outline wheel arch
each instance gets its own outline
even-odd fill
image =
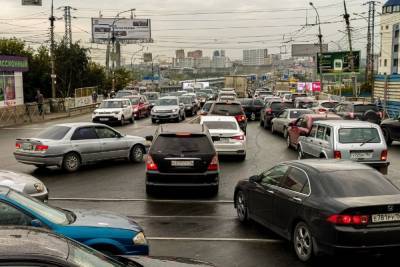
[[[63,154],[63,160],[61,161],[64,161],[65,156],[69,154],[73,153],[77,154],[81,163],[83,163],[83,161],[82,156],[80,152],[76,150],[70,150],[66,152]]]
[[[97,250],[105,250],[113,253],[114,254],[124,254],[124,246],[120,243],[111,239],[100,238],[96,239],[91,239],[84,242],[83,243],[88,246],[95,248]]]
[[[131,153],[133,149],[137,146],[141,147],[143,151],[143,154],[147,154],[146,148],[143,144],[139,143],[136,143],[132,145],[129,150],[128,158],[130,158]]]

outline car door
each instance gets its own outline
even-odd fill
[[[71,138],[71,145],[73,150],[79,152],[80,156],[81,156],[82,162],[90,162],[98,160],[101,152],[101,147],[96,133],[93,126],[89,126],[85,127],[80,127],[76,129]]]
[[[283,132],[283,128],[284,122],[287,117],[289,112],[286,110],[282,112],[274,122],[274,126],[275,130],[280,131],[278,132]]]
[[[310,155],[312,155],[312,151],[313,147],[312,147],[315,137],[318,126],[319,125],[313,125],[310,131],[310,134],[301,138],[301,148],[303,152],[304,153],[309,156]]]
[[[304,135],[305,133],[308,129],[304,127],[308,126],[307,125],[307,120],[305,117],[301,117],[295,122],[294,123],[295,126],[291,127],[290,128],[289,132],[290,140],[292,144],[297,145],[300,135]]]
[[[313,141],[310,146],[311,146],[311,155],[314,157],[320,158],[320,156],[323,150],[323,146],[325,145],[324,136],[326,128],[325,126],[319,125],[317,129],[316,135]]]
[[[128,144],[125,140],[120,134],[108,127],[104,126],[95,126],[95,130],[100,142],[101,148],[101,159],[109,159],[126,158],[129,154],[129,149]]]
[[[275,189],[285,175],[288,169],[288,166],[283,164],[274,167],[271,169],[261,174],[257,183],[255,183],[255,187],[249,195],[249,208],[251,215],[254,219],[267,226],[269,225],[273,225],[274,221],[273,216],[273,208]]]
[[[333,150],[334,152],[333,145],[333,129],[330,127],[326,126],[323,143],[322,147],[324,151],[326,156],[328,159],[333,157]]]
[[[124,100],[123,104],[124,110],[123,108],[124,112],[122,113],[124,113],[124,117],[127,119],[131,118],[133,114],[132,105],[130,101],[131,100]]]
[[[31,226],[32,218],[13,206],[12,206],[8,203],[0,201],[0,226],[8,226],[12,225],[25,226]]]

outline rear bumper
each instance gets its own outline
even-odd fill
[[[218,186],[219,182],[219,172],[194,173],[162,173],[155,171],[148,171],[146,174],[146,185],[154,186],[167,187],[201,187]]]
[[[221,155],[245,155],[246,153],[246,146],[247,145],[238,143],[226,144],[222,144],[214,143],[215,148],[218,154]]]
[[[384,161],[379,161],[375,162],[361,162],[374,168],[381,172],[383,174],[387,174],[389,165],[390,165],[390,162]]]
[[[22,153],[18,152],[14,152],[14,156],[17,161],[21,163],[32,165],[53,166],[61,166],[63,158],[63,155],[42,155]]]

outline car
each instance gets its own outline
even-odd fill
[[[70,238],[108,254],[117,255],[148,255],[149,251],[149,247],[145,236],[141,227],[130,218],[107,212],[95,210],[66,210],[59,208],[52,207],[29,196],[6,187],[0,186],[0,226],[7,226],[15,225],[22,226],[33,226],[48,229],[54,232]]]
[[[139,94],[137,90],[129,89],[123,89],[125,90],[121,90],[117,91],[117,92],[114,98],[123,98],[129,96],[134,96]]]
[[[194,101],[192,96],[183,96],[179,97],[180,102],[184,104],[185,106],[185,112],[186,116],[193,116],[197,114],[198,110],[198,106],[195,101]]]
[[[142,162],[146,149],[146,142],[144,138],[135,136],[125,135],[106,125],[91,123],[65,123],[52,126],[36,135],[35,137],[21,138],[16,139],[16,149],[14,153],[15,158],[18,162],[39,167],[56,166],[63,168],[66,172],[75,172],[83,165],[106,160],[121,159],[127,159],[133,162]]]
[[[191,87],[186,87],[188,88],[185,88],[182,90],[187,92],[185,93],[194,93],[195,91],[195,89]]]
[[[379,126],[373,123],[359,121],[337,120],[332,121],[318,121],[314,122],[309,134],[306,136],[299,136],[298,153],[299,158],[311,157],[327,159],[343,159],[352,160],[366,164],[378,169],[382,173],[387,174],[389,164],[388,160],[387,147],[383,134]]]
[[[31,196],[43,202],[47,202],[48,200],[49,191],[43,182],[36,178],[28,174],[5,170],[0,170],[0,186],[6,186],[11,188],[17,191],[22,192]]]
[[[203,106],[201,110],[200,111],[200,115],[205,116],[203,115],[207,115],[211,107],[215,101],[207,101]]]
[[[287,147],[289,148],[293,147],[297,150],[298,149],[298,145],[299,137],[302,136],[307,136],[312,128],[313,122],[317,121],[328,120],[341,120],[341,117],[335,114],[330,114],[324,113],[326,114],[305,114],[300,117],[296,121],[289,123],[287,139]]]
[[[211,89],[202,89],[198,92],[205,93],[207,95],[207,99],[209,100],[213,100],[215,99],[215,95],[213,90]]]
[[[234,96],[223,95],[218,97],[218,101],[224,101],[226,102],[231,101],[235,101],[236,99],[236,97]]]
[[[131,267],[135,266],[152,267],[171,267],[176,266],[189,267],[193,266],[198,267],[215,266],[210,263],[186,258],[162,257],[136,256],[128,256],[106,255],[92,248],[47,230],[33,227],[10,226],[0,228],[0,243],[8,246],[0,246],[0,266],[47,266],[70,267],[84,266],[119,267]]]
[[[122,98],[120,99],[115,98],[111,99],[103,100],[100,105],[99,108],[95,109],[92,115],[92,122],[96,123],[99,122],[104,123],[108,123],[119,122],[120,125],[124,125],[126,121],[134,123],[133,109],[130,100]]]
[[[211,107],[209,112],[208,115],[230,116],[234,116],[238,123],[242,131],[246,134],[247,124],[247,119],[240,102],[236,101],[216,101]]]
[[[339,103],[338,101],[330,100],[319,100],[317,101],[318,105],[311,108],[315,113],[327,113],[332,111]]]
[[[292,93],[288,94],[284,94],[281,96],[282,100],[287,101],[292,101]]]
[[[195,104],[199,110],[201,107],[200,101],[198,100],[197,95],[196,93],[187,93],[185,94],[184,94],[181,96],[190,97],[192,98],[192,102],[195,102]]]
[[[170,121],[172,120],[178,122],[185,120],[186,117],[185,112],[185,105],[179,101],[179,98],[175,96],[167,96],[159,99],[157,106],[153,107],[151,111],[151,117],[152,123],[160,122],[161,121]]]
[[[264,127],[264,129],[272,128],[271,127],[272,123],[271,123],[274,118],[280,113],[284,110],[288,108],[293,108],[294,106],[293,102],[289,101],[275,100],[271,100],[265,104],[264,109],[261,110],[260,117],[260,126]]]
[[[289,91],[277,91],[276,94],[278,97],[283,98],[285,94],[286,95],[290,95],[293,93]]]
[[[291,100],[294,101],[295,101],[296,98],[301,97],[307,97],[307,94],[305,93],[292,93],[291,96]]]
[[[160,188],[167,187],[188,187],[203,188],[208,191],[211,195],[217,195],[219,186],[219,165],[218,156],[211,136],[207,127],[199,124],[192,124],[183,123],[175,125],[169,124],[160,125],[153,136],[147,136],[146,139],[152,143],[147,157],[146,166],[146,192],[151,195],[157,192]],[[219,140],[215,137],[214,140]]]
[[[282,111],[282,112],[278,114],[276,118],[272,119],[271,124],[271,133],[278,133],[283,134],[283,138],[287,138],[288,134],[288,128],[290,123],[295,121],[301,116],[305,114],[309,114],[314,113],[310,110],[306,109],[286,109]]]
[[[208,94],[203,92],[198,92],[196,93],[197,99],[199,102],[201,108],[209,98],[208,99]]]
[[[347,120],[356,120],[367,121],[373,123],[380,124],[383,115],[379,108],[376,104],[371,103],[357,102],[342,102],[337,105],[332,111],[336,114]]]
[[[234,192],[234,206],[237,212],[238,218],[241,222],[253,220],[270,229],[284,238],[289,240],[298,258],[305,262],[310,261],[316,255],[345,253],[349,254],[382,252],[393,249],[397,252],[400,247],[400,228],[398,227],[400,220],[399,208],[400,204],[400,190],[384,176],[370,167],[350,161],[320,160],[301,160],[284,162],[238,183]]]
[[[387,145],[391,145],[393,141],[400,141],[400,116],[396,117],[398,118],[390,118],[382,121],[380,125],[384,135]]]
[[[311,109],[318,106],[319,103],[314,99],[309,97],[297,97],[294,101],[294,107],[297,108],[307,109]]]
[[[269,102],[270,101],[281,101],[281,98],[273,95],[269,95],[269,96],[264,97],[264,99],[263,99],[265,103]]]
[[[134,96],[124,97],[128,99],[129,99],[132,105],[133,113],[135,119],[145,118],[149,116],[150,114],[150,105],[146,97],[142,95],[136,95],[138,96]]]
[[[246,156],[246,137],[244,133],[240,128],[235,118],[228,116],[202,116],[200,122],[201,125],[206,125],[212,137],[218,137],[219,141],[214,141],[214,145],[218,155],[225,155],[234,156],[238,157],[241,161],[245,160]]]
[[[265,102],[261,99],[259,99],[255,98],[255,99],[250,98],[246,98],[244,99],[240,99],[241,104],[247,118],[253,121],[255,120],[259,120],[261,111],[264,107],[265,106]]]
[[[256,98],[260,98],[262,99],[267,96],[273,96],[273,95],[272,91],[266,91],[262,90],[264,91],[259,91],[255,93],[254,97]]]
[[[160,97],[160,93],[156,92],[144,92],[143,95],[148,99],[150,107],[149,106],[150,110],[155,106],[157,102]]]

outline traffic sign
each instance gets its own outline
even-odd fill
[[[22,5],[31,6],[42,6],[42,0],[22,0]]]
[[[318,69],[318,73],[322,72],[324,74],[347,73],[352,72],[350,64],[350,51],[341,51],[339,52],[326,52],[322,53],[322,57],[318,53],[317,63]],[[352,52],[354,63],[354,72],[358,73],[360,68],[360,51],[354,51]]]

